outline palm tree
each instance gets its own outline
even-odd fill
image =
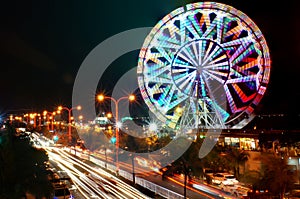
[[[227,159],[229,165],[229,169],[230,167],[234,172],[234,174],[238,179],[240,175],[240,166],[242,165],[244,169],[244,174],[245,172],[245,163],[249,158],[249,153],[243,150],[238,149],[234,148],[230,148],[225,154],[225,158]]]
[[[295,176],[296,176],[292,171],[290,167],[287,163],[287,158],[283,158],[276,156],[272,154],[262,154],[262,167],[261,171],[263,175],[263,176],[261,180],[258,185],[262,188],[270,190],[273,194],[280,195],[280,198],[283,199],[284,197],[285,192],[289,191],[292,187],[294,183],[295,182],[296,182]]]

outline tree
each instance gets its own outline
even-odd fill
[[[247,151],[242,150],[231,147],[224,155],[228,162],[227,163],[227,164],[232,171],[233,169],[234,174],[238,179],[240,175],[240,166],[242,165],[244,168],[245,171],[245,163],[249,158],[250,155],[249,154]]]
[[[24,135],[17,136],[14,128],[9,127],[4,131],[0,132],[3,141],[0,146],[0,198],[7,199],[21,198],[23,196],[28,192],[34,194],[38,198],[46,197],[50,197],[53,192],[52,186],[47,177],[45,161],[46,163],[48,161],[48,157],[46,153],[43,149],[38,149],[33,147],[30,142],[28,136]]]
[[[287,158],[283,158],[281,157],[275,156],[272,154],[262,154],[262,158],[261,159],[262,163],[262,167],[261,171],[263,175],[259,182],[255,184],[255,186],[261,189],[266,189],[270,190],[273,194],[278,195],[280,195],[280,198],[283,199],[284,197],[285,192],[291,190],[296,180],[295,175],[290,167],[287,163]]]

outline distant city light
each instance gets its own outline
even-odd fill
[[[117,129],[118,128],[121,128],[122,126],[122,124],[119,120],[116,124]]]
[[[150,123],[149,126],[149,130],[152,131],[157,131],[158,128],[156,123]]]

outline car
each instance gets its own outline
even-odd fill
[[[72,199],[73,197],[68,188],[64,187],[58,187],[54,189],[54,199]]]
[[[230,195],[240,198],[243,198],[248,196],[248,192],[251,192],[251,189],[248,187],[243,186],[239,185],[229,185],[221,184],[220,186],[221,190],[229,194]]]
[[[237,181],[234,175],[229,173],[215,173],[217,174],[213,174],[212,179],[212,183],[219,185],[221,184],[228,185],[234,185],[239,183],[238,179]]]
[[[65,183],[53,183],[52,185],[54,189],[54,197],[52,198],[57,199],[72,199],[74,198],[69,189]]]

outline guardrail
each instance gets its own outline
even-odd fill
[[[143,178],[141,178],[137,176],[135,176],[135,183],[161,196],[166,198],[179,199],[184,199],[184,196],[180,194],[163,187],[158,185]],[[82,158],[90,161],[96,164],[101,167],[111,171],[111,172],[115,172],[116,170],[116,166],[105,162],[91,155],[87,155],[77,151],[71,150],[70,152],[73,154],[78,155]],[[132,173],[120,169],[118,175],[119,175],[126,179],[130,181],[133,181],[133,177]]]

